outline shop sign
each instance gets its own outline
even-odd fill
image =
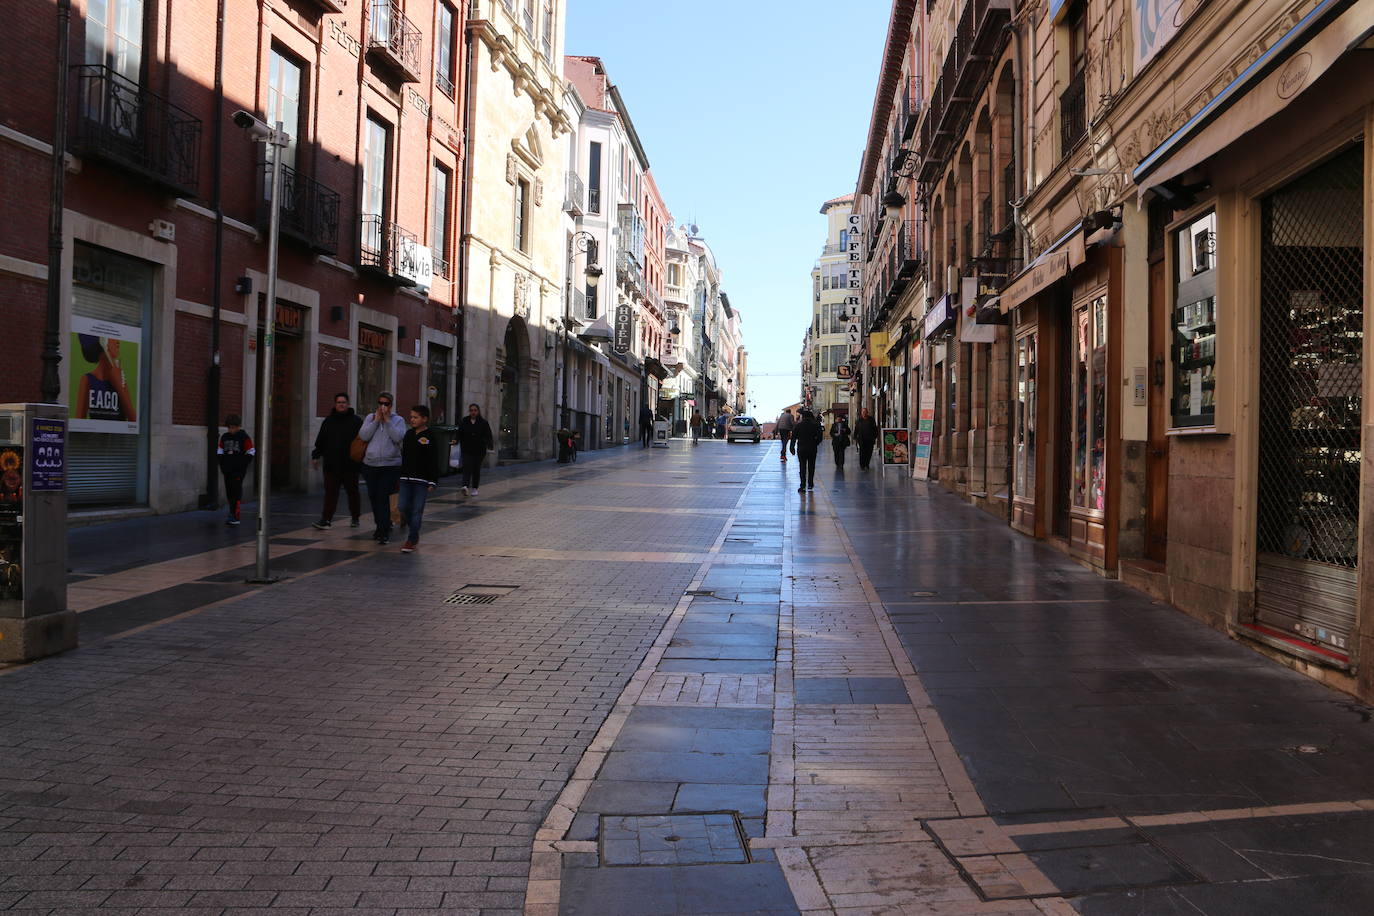
[[[613,346],[614,353],[625,354],[630,352],[633,332],[633,314],[631,306],[627,303],[621,303],[616,307]]]
[[[1069,252],[1062,249],[1044,255],[1001,292],[1001,308],[1005,312],[1021,303],[1058,280],[1067,275],[1069,267]]]
[[[274,312],[274,331],[297,337],[302,333],[304,321],[304,310],[297,307],[278,302]]]
[[[919,479],[925,479],[929,477],[930,460],[932,447],[935,416],[935,388],[923,386],[920,390],[920,404],[914,456],[913,477]]]
[[[851,213],[846,217],[847,227],[847,246],[846,255],[848,268],[847,275],[848,289],[853,290],[860,290],[862,286],[862,274],[864,259],[864,251],[861,214]]]
[[[427,246],[419,244],[415,239],[399,238],[396,243],[395,256],[395,275],[413,284],[415,288],[423,292],[429,290],[433,273],[432,250]]]
[[[65,485],[65,419],[36,418],[32,422],[31,459],[31,491],[62,491]]]
[[[886,428],[881,431],[882,462],[883,466],[907,466],[910,457],[909,444],[909,431],[904,428]]]
[[[955,319],[955,304],[954,297],[950,294],[946,294],[939,299],[926,314],[923,323],[923,337],[927,339],[945,330]]]
[[[137,410],[142,332],[140,328],[72,314],[70,321],[69,409],[72,431],[139,434],[140,426]]]
[[[385,353],[388,348],[389,332],[377,329],[364,325],[359,325],[358,332],[358,344],[360,348],[378,353]]]
[[[869,352],[870,366],[877,367],[884,367],[890,365],[887,356],[888,343],[889,337],[887,331],[872,332],[869,336]]]
[[[1133,58],[1135,74],[1139,74],[1159,52],[1174,38],[1194,12],[1201,6],[1203,0],[1135,0],[1130,5],[1132,9],[1134,39]]]

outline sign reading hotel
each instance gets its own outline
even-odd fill
[[[616,307],[615,318],[613,349],[615,353],[626,354],[631,350],[633,317],[631,306],[627,303],[621,303]]]
[[[141,338],[141,328],[74,315],[70,319],[70,339],[68,389],[69,393],[70,429],[74,431],[131,434],[139,434],[138,396]]]

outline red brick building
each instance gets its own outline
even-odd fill
[[[226,414],[240,413],[253,436],[270,439],[273,486],[310,489],[310,443],[337,390],[348,392],[363,411],[381,389],[395,391],[400,406],[426,402],[439,422],[455,419],[460,342],[456,246],[463,189],[464,28],[468,2],[441,0],[73,0],[66,44],[66,169],[59,285],[62,402],[72,406],[69,493],[73,509],[142,506],[161,512],[190,508],[214,492],[212,442]],[[10,47],[0,75],[0,303],[7,331],[0,339],[0,401],[39,401],[47,287],[52,142],[59,99],[62,11],[53,0],[17,0],[9,9]],[[265,152],[230,120],[238,108],[283,126],[293,139],[284,153],[272,429],[256,422],[260,329],[266,307],[268,192]]]

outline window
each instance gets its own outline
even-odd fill
[[[1017,352],[1015,418],[1015,495],[1027,500],[1034,500],[1036,449],[1036,411],[1037,335],[1033,332],[1018,339],[1016,345]]]
[[[363,183],[361,200],[362,230],[360,242],[366,263],[370,256],[380,258],[383,253],[383,233],[385,218],[388,211],[388,170],[391,126],[369,112],[367,118],[363,170]]]
[[[822,306],[822,318],[820,333],[827,334],[840,334],[845,332],[844,323],[839,316],[846,314],[846,307],[844,303],[828,303]]]
[[[433,185],[433,201],[431,219],[431,245],[433,252],[433,273],[447,278],[449,274],[448,250],[448,229],[450,217],[450,201],[451,171],[437,161],[434,166]]]
[[[829,345],[819,348],[819,357],[820,361],[818,373],[834,373],[839,366],[848,363],[848,346],[844,344],[838,345]]]
[[[552,3],[546,1],[543,5],[542,12],[541,51],[546,60],[552,60],[554,20]]]
[[[1176,274],[1173,331],[1173,362],[1174,372],[1171,411],[1173,427],[1209,426],[1215,423],[1217,264],[1216,214],[1212,211],[1198,217],[1174,233]],[[1293,295],[1291,314],[1297,317],[1320,313],[1320,293],[1315,291]],[[1294,332],[1294,339],[1319,339],[1322,335],[1313,335],[1304,330]]]
[[[436,39],[436,84],[441,91],[451,98],[455,95],[454,77],[456,36],[454,28],[455,12],[447,3],[441,3],[439,7],[438,32]]]
[[[681,276],[681,265],[676,263],[669,263],[667,266],[667,286],[680,287],[682,283]]]
[[[522,20],[525,33],[532,43],[535,37],[533,0],[523,0],[522,7]]]
[[[598,142],[591,142],[589,146],[588,179],[588,212],[592,214],[601,214],[602,167],[602,144]]]
[[[90,0],[86,5],[86,51],[85,60],[87,64],[107,66],[117,74],[135,83],[140,82],[142,57],[142,40],[144,21],[143,0]]]
[[[528,253],[529,249],[529,182],[523,178],[518,178],[515,187],[514,214],[514,230],[513,241],[517,249],[522,252]]]
[[[268,124],[274,125],[280,121],[283,130],[291,137],[289,145],[281,150],[283,166],[294,169],[299,139],[300,114],[302,101],[302,64],[274,45],[270,52],[266,120]]]
[[[1105,296],[1100,296],[1075,307],[1072,329],[1073,416],[1072,491],[1074,507],[1100,511],[1105,509],[1106,468],[1105,463],[1105,442],[1107,310]]]

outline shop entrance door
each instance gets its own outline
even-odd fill
[[[1150,264],[1149,272],[1149,308],[1150,388],[1146,466],[1147,505],[1145,539],[1145,554],[1148,559],[1161,563],[1166,562],[1167,546],[1168,481],[1168,446],[1169,404],[1165,380],[1165,368],[1169,363],[1169,347],[1173,331],[1170,320],[1170,313],[1165,302],[1166,284],[1165,260],[1161,257]]]
[[[302,484],[293,477],[292,469],[297,463],[302,437],[299,427],[301,420],[301,330],[307,313],[294,305],[278,301],[274,315],[274,337],[272,359],[271,430],[264,430],[260,410],[260,402],[255,397],[254,422],[249,434],[269,443],[269,486],[273,489],[293,488]],[[259,354],[263,354],[262,345],[264,326],[261,318],[266,296],[259,296]],[[262,385],[262,368],[264,360],[260,358],[257,366],[258,384]]]
[[[1261,301],[1257,564],[1254,626],[1264,635],[1281,639],[1304,655],[1342,666],[1349,664],[1349,643],[1356,615],[1360,501],[1363,317],[1363,153],[1358,146],[1301,176],[1262,201],[1260,292]]]

